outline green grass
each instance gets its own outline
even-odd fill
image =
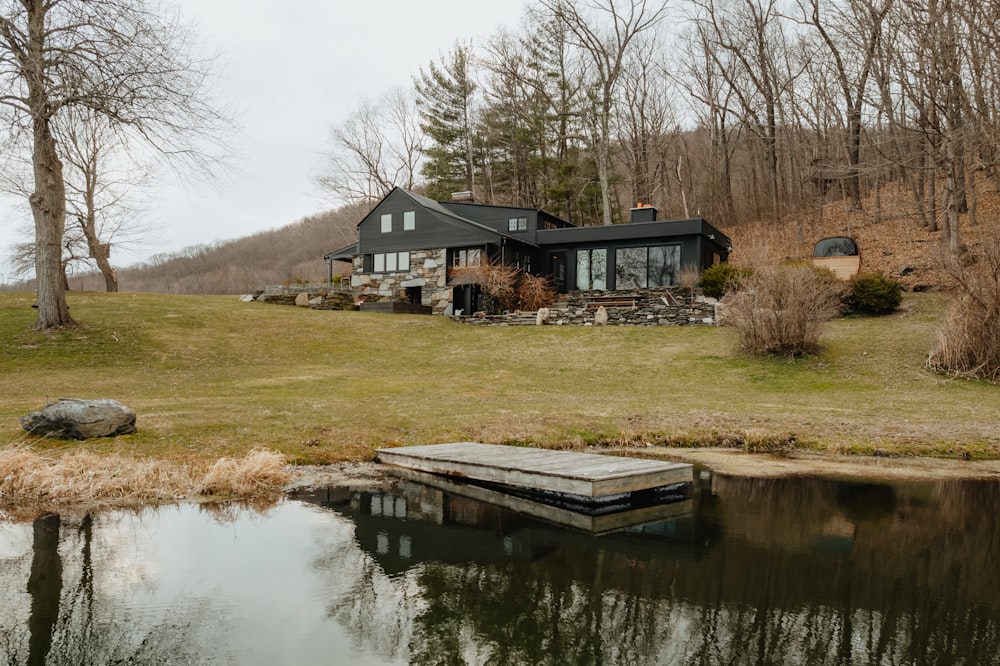
[[[733,444],[760,451],[794,447],[841,452],[1000,458],[996,419],[1000,386],[945,378],[923,369],[947,300],[941,295],[908,295],[903,312],[880,318],[848,318],[830,323],[822,355],[797,360],[759,359],[739,353],[733,331],[708,327],[477,327],[460,325],[445,318],[323,311],[241,302],[234,298],[130,294],[70,293],[70,306],[80,328],[47,333],[31,332],[33,295],[0,293],[0,444],[26,441],[17,419],[59,397],[114,398],[137,410],[139,432],[133,436],[82,443],[31,440],[36,448],[128,452],[175,459],[195,459],[242,454],[257,446],[277,449],[299,463],[367,459],[378,446],[470,440],[562,447],[607,443],[696,445]]]

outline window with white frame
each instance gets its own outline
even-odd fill
[[[392,229],[392,214],[382,214],[381,217],[381,233],[391,233]]]
[[[409,271],[410,267],[410,251],[399,251],[401,252],[378,253],[371,254],[370,271],[375,273]]]
[[[528,220],[527,217],[513,217],[508,219],[508,231],[527,231],[527,224]]]
[[[403,214],[403,230],[406,231],[415,230],[415,211],[405,211]]]

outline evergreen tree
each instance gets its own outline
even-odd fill
[[[475,124],[476,111],[474,101],[477,86],[474,80],[474,58],[471,45],[458,42],[439,64],[431,62],[426,72],[423,68],[415,81],[422,129],[430,140],[422,173],[428,180],[426,193],[429,197],[441,200],[447,199],[454,191],[470,191],[478,194],[477,169],[475,154],[476,131]]]

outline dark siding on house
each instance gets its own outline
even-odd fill
[[[681,266],[695,264],[702,270],[712,264],[713,253],[718,253],[723,260],[728,256],[729,239],[702,219],[649,222],[538,231],[538,242],[546,252],[546,257],[550,258],[554,255],[566,256],[566,290],[571,291],[576,289],[576,255],[578,250],[604,248],[608,250],[606,270],[607,289],[619,288],[616,282],[616,250],[621,248],[668,245],[679,245]],[[546,270],[551,271],[552,266],[546,266]]]
[[[390,193],[359,225],[359,253],[366,254],[377,252],[471,246],[480,246],[490,242],[495,243],[499,241],[499,235],[485,229],[480,229],[457,220],[452,220],[441,213],[427,209],[403,191],[397,189]],[[404,212],[415,212],[415,229],[408,231],[403,230]],[[381,216],[385,214],[392,214],[392,232],[381,233]]]
[[[530,209],[451,202],[443,202],[442,206],[460,216],[489,227],[497,231],[530,243],[535,243],[535,234],[538,224],[538,211]],[[523,217],[527,218],[527,229],[523,231],[509,231],[509,219]]]
[[[693,235],[714,235],[723,242],[728,243],[728,238],[701,218],[694,219],[647,222],[613,225],[605,225],[538,231],[537,242],[540,246],[585,243],[601,243],[656,238],[666,238]]]

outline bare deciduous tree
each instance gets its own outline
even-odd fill
[[[869,81],[883,31],[883,23],[894,1],[848,0],[842,7],[840,3],[822,3],[818,0],[799,0],[804,22],[817,32],[828,56],[832,59],[833,71],[841,92],[847,129],[846,147],[848,170],[846,181],[848,199],[852,208],[861,209],[861,187],[860,180],[862,117]],[[835,16],[827,20],[824,9]]]
[[[619,1],[607,0],[590,4],[575,0],[540,0],[540,4],[561,21],[572,36],[576,47],[584,54],[587,65],[589,108],[584,115],[589,130],[590,146],[596,165],[601,188],[602,218],[604,224],[611,224],[613,220],[611,204],[611,177],[612,115],[619,83],[627,58],[638,36],[655,28],[665,17],[667,2],[640,0]]]
[[[354,203],[381,199],[396,185],[410,190],[416,185],[426,138],[421,129],[415,102],[411,94],[399,89],[384,95],[376,104],[364,100],[344,123],[331,129],[332,147],[325,153],[326,163],[325,172],[316,179],[320,187],[342,203]]]
[[[118,292],[117,270],[111,265],[111,247],[120,247],[142,236],[144,230],[137,220],[138,209],[134,199],[134,191],[148,185],[152,174],[151,165],[143,163],[129,155],[103,118],[96,114],[88,113],[81,117],[80,110],[68,112],[57,133],[66,165],[67,215],[66,247],[74,250],[97,266],[104,280],[106,292]]]
[[[153,0],[0,0],[0,106],[6,123],[30,134],[33,189],[29,199],[34,221],[38,316],[34,329],[48,329],[75,325],[67,307],[62,270],[62,248],[66,219],[66,185],[56,128],[59,118],[72,108],[86,109],[107,120],[109,127],[129,141],[141,141],[169,160],[205,167],[210,163],[205,146],[197,146],[198,139],[211,139],[224,116],[208,102],[208,63],[193,56],[191,31],[166,4]]]

